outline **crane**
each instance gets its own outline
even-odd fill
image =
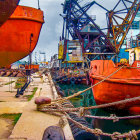
[[[115,7],[112,9],[114,10],[112,10],[107,13],[108,21],[108,28],[107,37],[109,38],[113,45],[114,46],[116,47],[116,52],[119,53],[119,51],[128,32],[137,13],[139,9],[140,5],[140,4],[139,0],[135,0],[132,2],[133,1],[123,0],[119,0]],[[122,1],[123,5],[124,3],[125,9],[120,10],[116,10],[119,5],[119,3],[121,3]],[[121,17],[120,15],[117,14],[124,14],[125,12],[125,17]],[[129,6],[128,8],[127,4],[131,4],[130,8]],[[120,20],[120,24],[119,22],[118,20]]]
[[[46,65],[46,53],[44,51],[40,51],[39,54],[44,56],[44,58],[43,62],[40,62],[40,63],[44,68]]]
[[[95,48],[100,50],[100,54],[104,54],[109,56],[118,54],[120,49],[133,21],[139,9],[140,5],[140,4],[139,0],[118,0],[118,1],[114,7],[110,10],[109,10],[100,4],[95,1],[88,0],[90,1],[88,2],[84,0],[82,2],[79,0],[65,0],[64,4],[62,4],[63,6],[63,15],[60,15],[63,17],[64,21],[63,26],[62,37],[65,41],[64,50],[64,58],[66,54],[67,44],[67,40],[69,40],[69,35],[71,36],[73,40],[74,40],[78,39],[81,45],[83,54],[92,54],[96,53]],[[106,14],[106,19],[107,19],[106,23],[107,27],[105,28],[100,28],[100,26],[96,24],[96,17],[94,16],[91,17],[88,13],[88,12],[92,7],[93,9],[95,5],[104,10]],[[88,27],[86,26],[90,26],[90,30],[85,31],[84,28]]]

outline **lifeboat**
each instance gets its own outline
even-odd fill
[[[0,63],[0,67],[3,67],[11,64],[25,57],[31,53],[34,49],[38,41],[39,36],[42,26],[42,25],[44,22],[43,12],[41,10],[29,7],[23,6],[17,6],[16,10],[14,12],[8,20],[1,26],[0,31],[0,57],[1,55]]]
[[[122,100],[140,96],[140,61],[134,61],[134,63],[130,66],[129,64],[125,64],[119,71],[118,69],[123,65],[119,63],[117,64],[116,64],[111,60],[93,60],[95,61],[91,61],[90,71],[89,74],[92,85],[94,85],[96,84],[110,75],[115,72],[117,72],[115,74],[108,78],[104,81],[97,85],[92,89],[93,91],[93,95],[97,105],[102,104],[109,103]],[[129,109],[133,107],[140,106],[140,101],[136,101],[128,104],[121,104],[113,107],[113,108],[120,109],[127,109],[125,110],[129,111]]]
[[[16,8],[19,2],[19,0],[0,0],[0,26],[9,18]]]

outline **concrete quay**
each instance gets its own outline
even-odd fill
[[[29,89],[29,93],[31,90],[30,88],[36,87],[38,88],[34,96],[31,101],[27,102],[28,101],[23,101],[19,99],[19,101],[18,102],[16,98],[12,101],[11,97],[8,97],[11,99],[4,102],[0,102],[0,114],[11,114],[22,113],[21,117],[20,118],[12,131],[12,132],[8,140],[42,140],[42,137],[44,132],[47,127],[52,126],[58,126],[59,122],[61,118],[46,113],[40,112],[36,110],[36,106],[34,102],[34,100],[35,98],[40,96],[45,97],[43,96],[53,99],[57,98],[57,96],[58,96],[54,85],[50,75],[48,76],[43,75],[43,78],[37,78],[37,77],[33,75],[32,77],[33,79],[33,81],[30,85]],[[74,140],[71,130],[68,123],[63,127],[63,130],[66,140]],[[0,99],[1,99],[4,97],[2,96]],[[4,87],[3,90],[4,92]]]

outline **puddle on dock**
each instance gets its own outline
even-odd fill
[[[128,132],[131,130],[139,130],[140,128],[140,120],[137,119],[121,120],[117,122],[114,122],[110,120],[88,119],[87,120],[90,124],[91,122],[93,127],[101,129],[104,132],[110,133],[117,132],[123,133]],[[93,97],[92,90],[89,90],[79,96],[74,98],[70,100],[75,107],[85,106],[91,106],[96,105],[96,104]],[[85,85],[76,85],[59,84],[60,87],[64,92],[66,96],[72,95],[72,94],[85,89],[89,87]],[[92,115],[99,116],[110,116],[110,114],[116,114],[118,116],[124,116],[122,115],[128,116],[128,114],[123,114],[119,112],[113,112],[101,109],[93,109],[95,110],[90,110],[90,112]],[[111,140],[111,138],[105,137],[104,136],[103,140]],[[140,134],[139,137],[140,139]]]

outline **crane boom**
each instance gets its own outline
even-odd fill
[[[121,12],[127,10],[127,13],[125,17],[124,18],[117,15],[115,14],[118,12],[111,11],[109,12],[108,17],[109,18],[108,31],[107,35],[108,37],[111,41],[113,45],[116,49],[116,53],[119,53],[119,51],[121,47],[123,44],[125,38],[129,30],[136,15],[140,7],[140,2],[137,2],[140,0],[134,0],[134,2],[132,2],[132,4],[130,8],[123,9]],[[122,23],[117,22],[117,19],[122,20]],[[117,23],[116,24],[116,25],[113,24]]]

